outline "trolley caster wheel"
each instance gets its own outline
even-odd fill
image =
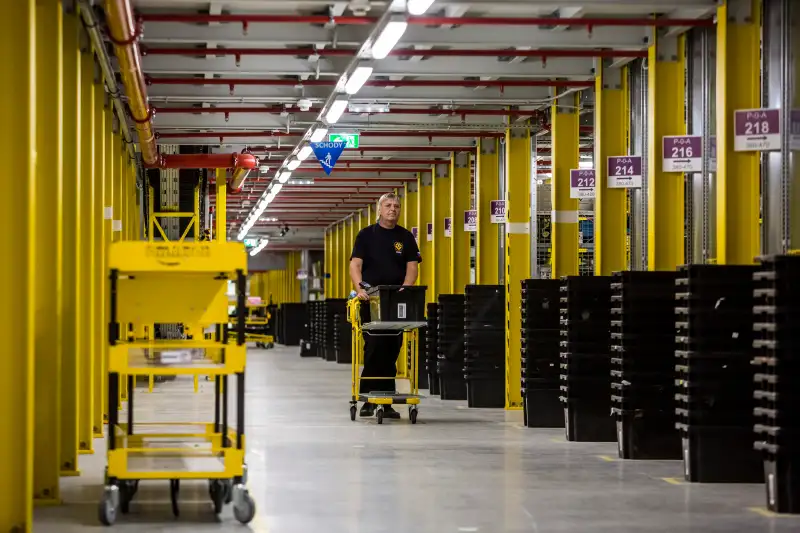
[[[418,410],[415,408],[410,408],[409,411],[409,417],[412,424],[416,424],[417,422]]]
[[[384,415],[382,406],[379,406],[376,412],[377,423],[379,424],[383,424]]]
[[[355,421],[356,419],[356,417],[357,409],[355,405],[352,405],[350,408],[350,415],[351,421]]]
[[[114,487],[111,489],[106,489],[98,507],[98,518],[101,523],[106,526],[110,526],[115,523],[117,516],[117,501],[119,495],[115,493],[118,487]]]
[[[214,509],[214,513],[218,515],[221,513],[228,497],[230,490],[223,481],[215,479],[211,481],[209,488],[209,492]]]
[[[239,502],[233,506],[233,513],[236,520],[243,524],[247,524],[253,520],[256,511],[255,502],[246,490],[242,495]]]
[[[178,504],[178,495],[180,487],[180,480],[174,479],[170,481],[170,493],[173,516],[178,517],[180,514]]]

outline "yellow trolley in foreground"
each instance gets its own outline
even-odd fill
[[[108,393],[109,410],[105,490],[99,506],[99,519],[105,525],[114,524],[118,512],[126,513],[141,481],[164,480],[170,483],[173,514],[178,515],[177,498],[181,480],[208,480],[210,497],[215,513],[220,513],[226,503],[233,503],[234,516],[242,523],[249,523],[255,515],[255,504],[246,487],[245,440],[244,432],[246,280],[247,256],[241,243],[212,242],[182,243],[125,241],[112,244],[109,253],[109,326]],[[169,376],[213,376],[215,383],[213,421],[194,423],[137,423],[134,419],[135,393],[134,385],[136,376],[148,376],[154,373]],[[140,324],[192,324],[203,328],[215,326],[215,333],[211,338],[138,340],[124,332],[135,331]],[[235,283],[239,311],[234,332],[229,332],[227,286],[229,280]],[[118,404],[120,379],[126,379],[128,388],[127,422],[120,421]],[[229,420],[228,395],[233,389],[231,376],[235,382],[235,420]],[[155,370],[151,362],[155,355],[160,364]]]
[[[418,329],[428,324],[423,319],[425,286],[395,287],[397,286],[379,286],[368,290],[371,320],[368,324],[361,324],[361,301],[357,298],[353,298],[348,301],[348,319],[352,327],[351,399],[350,414],[351,420],[355,421],[357,413],[357,401],[377,405],[376,414],[378,424],[382,424],[384,419],[384,405],[408,405],[409,418],[412,424],[416,424],[418,415],[418,406],[422,397],[419,393],[418,379],[419,371]],[[361,377],[361,370],[364,364],[364,334],[378,336],[404,336],[397,364],[397,372],[395,376],[372,377]],[[386,392],[360,393],[361,379],[379,380],[383,379],[408,380],[410,389],[408,393]]]

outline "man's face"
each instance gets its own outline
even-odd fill
[[[399,216],[400,204],[398,200],[392,199],[386,199],[381,204],[380,217],[387,221],[396,222]]]

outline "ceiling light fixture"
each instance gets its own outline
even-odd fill
[[[279,177],[279,181],[281,184],[285,183],[289,180],[291,176],[291,172],[287,171],[285,171],[281,173]]]
[[[407,0],[407,9],[409,14],[417,16],[425,14],[432,4],[433,4],[434,0]]]
[[[317,127],[314,131],[310,137],[310,142],[320,142],[324,140],[328,132],[328,129],[324,127]]]
[[[293,159],[287,164],[287,168],[291,171],[292,171],[298,168],[301,162],[299,159]]]
[[[350,95],[354,95],[359,92],[359,91],[370,77],[373,71],[373,67],[365,64],[363,64],[358,66],[348,78],[344,88],[346,93]]]
[[[353,114],[370,113],[387,113],[390,111],[390,107],[388,103],[350,103],[348,106],[348,112]]]
[[[302,149],[298,152],[297,157],[298,161],[305,161],[310,155],[313,151],[312,147],[309,145],[304,145]]]
[[[339,96],[332,102],[328,111],[325,117],[325,120],[329,125],[334,124],[339,120],[346,109],[348,104],[348,100],[346,96]]]
[[[393,49],[407,29],[408,23],[403,17],[397,17],[389,21],[376,39],[371,49],[373,59],[383,59],[388,56],[392,49]]]

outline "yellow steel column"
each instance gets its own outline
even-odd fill
[[[0,195],[0,221],[7,230],[3,248],[6,254],[0,262],[0,282],[3,288],[0,303],[0,374],[0,435],[4,436],[0,456],[0,474],[8,484],[0,498],[0,531],[17,531],[24,533],[32,532],[33,457],[34,449],[33,423],[34,411],[33,384],[34,378],[35,246],[36,202],[35,188],[36,158],[36,52],[35,1],[20,0],[7,3],[0,18],[0,48],[3,52],[3,59],[0,63],[0,73],[5,81],[0,102],[0,115],[4,121],[0,136],[0,153],[5,161],[14,163],[12,174],[7,174],[2,181],[4,191]]]
[[[355,228],[355,219],[351,215],[345,222],[345,226],[346,230],[345,235],[345,246],[344,250],[345,254],[344,258],[345,260],[345,298],[349,295],[350,291],[354,289],[349,274],[349,263],[355,236],[358,232]]]
[[[227,185],[226,181],[227,177],[226,169],[220,168],[216,170],[216,188],[215,237],[216,241],[225,242],[227,239],[227,219],[226,214],[227,204],[226,199]]]
[[[99,335],[104,356],[99,360],[100,366],[96,369],[100,371],[99,384],[102,392],[101,413],[103,423],[107,423],[109,406],[107,376],[108,346],[106,333],[108,324],[110,320],[110,310],[108,284],[108,255],[111,243],[115,240],[114,221],[117,215],[115,203],[116,191],[118,187],[116,175],[118,170],[117,157],[119,150],[119,137],[114,133],[116,117],[110,99],[105,95],[104,117],[105,125],[105,144],[104,167],[105,172],[104,207],[105,212],[104,229],[104,244],[103,267],[101,271],[100,285],[103,291],[104,316]]]
[[[684,173],[670,173],[662,171],[662,138],[667,135],[682,135],[686,134],[685,113],[685,37],[662,37],[658,35],[648,51],[648,269],[673,271],[684,262]]]
[[[104,394],[106,377],[104,367],[107,352],[105,335],[107,320],[106,286],[105,281],[107,240],[110,235],[111,214],[107,210],[110,185],[105,162],[108,150],[108,137],[107,131],[109,124],[108,110],[105,104],[106,97],[102,83],[95,75],[94,83],[95,101],[95,132],[94,175],[96,182],[94,191],[95,211],[93,215],[95,219],[95,267],[93,283],[95,290],[96,322],[93,333],[93,341],[95,348],[93,383],[94,397],[92,419],[93,434],[97,439],[102,437],[104,405],[107,399]]]
[[[394,193],[398,196],[401,203],[401,208],[399,212],[398,217],[397,225],[405,227],[407,218],[406,216],[405,199],[405,192],[404,187],[394,189]]]
[[[757,0],[741,1],[742,8],[734,10],[725,2],[717,10],[717,90],[716,94],[717,146],[717,260],[717,264],[752,264],[760,249],[759,221],[760,185],[759,174],[760,152],[735,152],[733,148],[734,126],[734,111],[738,109],[760,109],[760,58],[761,2]]]
[[[578,200],[570,198],[570,170],[578,169],[579,151],[579,99],[577,93],[554,100],[551,111],[552,161],[552,269],[552,278],[556,279],[565,276],[578,274]]]
[[[63,67],[62,63],[63,37],[63,7],[59,0],[39,0],[36,6],[36,147],[47,147],[47,158],[38,158],[36,169],[36,231],[31,233],[36,244],[35,331],[35,344],[34,487],[33,496],[36,504],[59,504],[60,456],[60,429],[62,325],[62,276],[63,246],[62,242],[63,206],[62,196],[63,182],[62,153]]]
[[[78,397],[80,384],[79,363],[79,338],[82,320],[79,300],[85,297],[79,292],[82,274],[79,269],[82,246],[82,221],[80,217],[81,195],[81,107],[80,58],[79,33],[82,29],[76,13],[72,12],[64,15],[63,54],[62,58],[63,78],[63,159],[62,230],[61,234],[63,257],[62,271],[63,275],[61,308],[62,338],[61,369],[61,395],[60,404],[61,430],[59,442],[60,471],[62,476],[78,475],[78,435],[80,406]]]
[[[330,228],[326,228],[324,235],[324,273],[323,284],[325,297],[328,298],[332,297],[330,286],[330,272],[331,256],[332,252],[330,238],[331,235]]]
[[[346,298],[349,292],[349,288],[351,284],[349,273],[349,257],[351,250],[348,245],[347,238],[347,230],[346,221],[342,221],[340,224],[339,259],[339,266],[340,278],[339,282],[340,298]]]
[[[80,65],[80,126],[81,130],[80,177],[80,201],[77,207],[77,216],[80,220],[80,256],[78,268],[79,278],[76,288],[79,310],[78,362],[79,366],[79,404],[78,425],[79,453],[93,453],[93,418],[95,398],[94,387],[95,378],[94,359],[99,356],[95,339],[95,331],[100,327],[98,323],[101,317],[98,305],[96,281],[98,233],[102,222],[101,206],[97,202],[96,192],[99,187],[99,178],[95,168],[95,156],[98,137],[95,130],[97,126],[94,81],[94,57],[89,51],[81,52]]]
[[[455,294],[463,294],[470,281],[470,233],[464,231],[464,212],[470,209],[470,154],[466,152],[452,153],[450,166],[451,186],[450,198],[451,202],[450,209],[451,222],[450,253],[452,264],[452,274],[449,292]]]
[[[376,216],[375,210],[373,204],[367,205],[364,218],[362,218],[362,229],[367,227],[375,222]]]
[[[433,291],[436,296],[440,294],[449,294],[451,290],[453,266],[452,262],[450,237],[446,237],[444,229],[445,218],[451,218],[451,184],[450,165],[441,164],[432,166],[433,181],[432,186],[433,208],[433,238],[431,254],[433,261]]]
[[[406,182],[405,187],[405,195],[404,204],[406,208],[406,228],[410,231],[416,227],[418,232],[418,182]],[[419,275],[414,285],[420,285]]]
[[[418,180],[418,213],[417,217],[418,223],[418,244],[422,258],[422,262],[419,268],[419,285],[427,286],[426,295],[426,301],[430,303],[437,302],[437,296],[433,285],[434,281],[433,277],[435,260],[432,251],[432,243],[428,241],[427,226],[433,223],[433,199],[432,174],[428,172],[419,173]]]
[[[476,251],[476,283],[492,285],[497,284],[500,278],[499,271],[499,234],[498,225],[491,222],[491,201],[498,199],[499,191],[499,163],[498,158],[499,140],[495,138],[481,138],[479,142],[476,164],[475,207],[477,212]]]
[[[332,274],[331,278],[332,284],[332,298],[339,298],[341,293],[340,288],[341,269],[340,264],[341,253],[340,246],[340,224],[335,224],[332,228],[332,247],[333,251],[332,260]]]
[[[627,68],[609,68],[610,60],[596,60],[595,111],[594,163],[596,182],[595,195],[595,274],[607,276],[616,271],[627,270],[626,230],[627,224],[627,190],[619,188],[607,188],[608,175],[606,162],[609,156],[627,155],[627,141],[629,121],[628,106]]]
[[[521,376],[521,281],[530,278],[531,265],[530,256],[530,193],[531,171],[531,138],[529,129],[511,129],[506,131],[506,192],[505,197],[506,215],[505,278],[506,300],[506,402],[505,408],[511,410],[522,409],[522,402],[520,386]]]

